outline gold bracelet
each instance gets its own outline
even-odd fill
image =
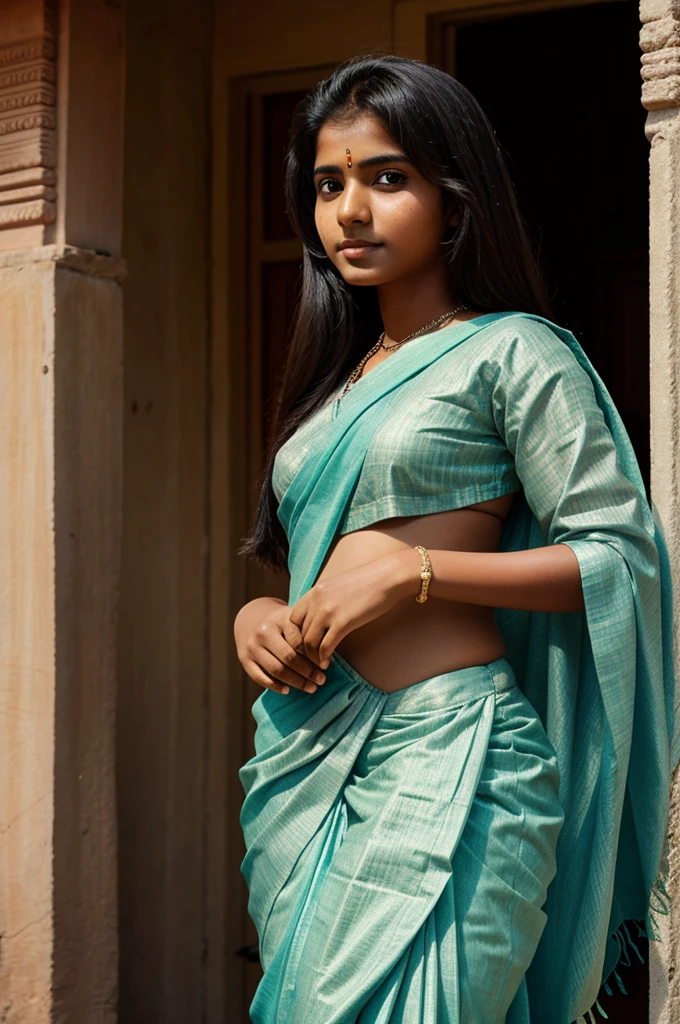
[[[432,577],[432,568],[430,558],[426,549],[419,545],[415,545],[416,550],[418,550],[421,556],[422,568],[420,576],[421,580],[421,590],[416,599],[417,603],[422,603],[427,600],[429,583]]]

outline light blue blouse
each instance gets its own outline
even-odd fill
[[[399,403],[389,420],[380,426],[372,438],[358,476],[355,492],[340,522],[339,533],[344,534],[390,517],[426,514],[459,508],[517,491],[521,488],[513,457],[494,422],[493,396],[507,342],[496,331],[486,331],[473,338],[474,358],[468,346],[457,347],[401,387]],[[365,387],[377,385],[387,363],[402,358],[406,345],[360,378],[340,401],[342,388],[306,421],[279,449],[274,462],[272,484],[278,502],[305,461],[316,434],[356,402]],[[544,339],[545,359],[551,358],[550,345],[562,356],[565,346],[547,331],[538,333]],[[406,343],[414,348],[432,343],[432,333]]]

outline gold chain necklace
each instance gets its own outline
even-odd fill
[[[384,346],[385,331],[381,333],[377,343],[367,352],[350,375],[341,394],[336,401],[339,401],[345,395],[356,381],[361,377],[363,369],[367,361],[381,348],[387,352],[391,352],[413,338],[435,328],[451,318],[462,309],[468,309],[462,302],[454,310],[443,314],[424,326],[413,332],[403,339],[390,346]]]

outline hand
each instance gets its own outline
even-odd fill
[[[278,598],[261,598],[250,602],[241,609],[234,622],[234,634],[238,658],[249,677],[262,686],[287,695],[291,686],[313,693],[326,679],[315,662],[303,653],[304,649],[299,629],[290,623],[290,607]]]
[[[358,627],[386,613],[407,596],[420,590],[420,556],[414,548],[412,554],[408,549],[377,558],[348,570],[320,580],[301,597],[290,612],[290,622],[299,628],[306,654],[323,665],[344,637]]]

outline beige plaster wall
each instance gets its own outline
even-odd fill
[[[55,606],[57,637],[55,654],[53,899],[54,903],[53,1019],[110,1024],[117,1020],[117,881],[116,877],[115,738],[117,605],[122,519],[122,294],[115,264],[89,257],[75,267],[62,258],[55,271],[56,333],[54,356],[54,488]]]
[[[356,53],[391,46],[393,37],[392,20],[393,3],[388,0],[349,0],[340,7],[307,0],[299,0],[294,4],[278,4],[270,0],[253,3],[246,0],[216,0],[216,61],[229,76],[314,66],[341,60]]]
[[[0,734],[3,738],[5,771],[0,772],[0,930],[3,937],[0,964],[0,1019],[19,1020],[20,1007],[30,1008],[35,1024],[47,1024],[50,1010],[50,962],[52,950],[52,875],[49,855],[53,826],[52,799],[54,744],[52,721],[54,702],[55,608],[52,584],[55,560],[52,533],[53,484],[54,272],[49,264],[35,264],[28,267],[0,266],[0,375],[6,400],[0,403],[0,491],[6,500],[0,501],[0,644]]]
[[[109,1022],[116,1016],[117,970],[116,830],[114,788],[115,647],[121,524],[122,262],[101,254],[119,251],[122,70],[121,3],[81,0],[0,0],[0,375],[3,382],[0,416],[0,931],[0,1019],[7,1024],[41,1024],[48,1021]]]
[[[0,927],[0,1018],[8,1024],[39,1024],[55,1020],[114,1021],[117,977],[116,947],[115,814],[113,783],[113,715],[115,696],[115,582],[118,570],[120,511],[121,292],[116,279],[87,274],[76,253],[61,259],[49,248],[0,257],[0,370],[6,399],[0,405],[0,574],[0,734],[3,738],[0,777]]]

